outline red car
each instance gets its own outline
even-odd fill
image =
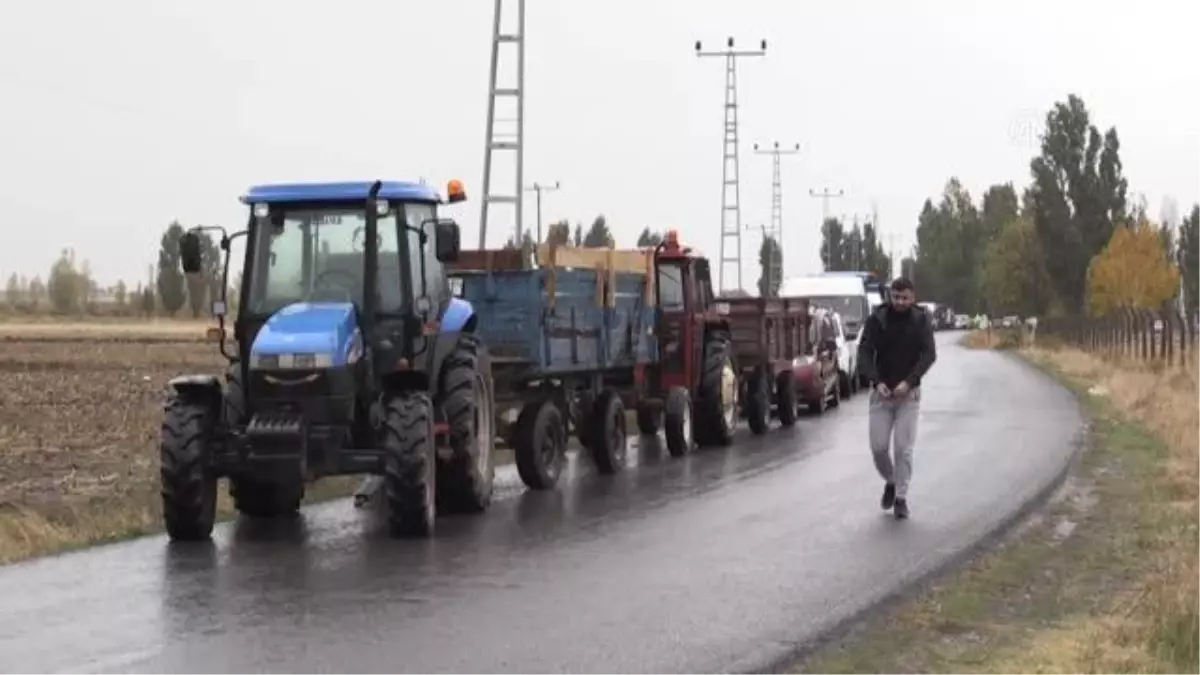
[[[805,355],[796,358],[793,363],[793,371],[798,401],[806,404],[812,413],[821,414],[829,407],[838,407],[841,398],[835,325],[833,317],[825,310],[815,308],[812,312],[807,350]]]

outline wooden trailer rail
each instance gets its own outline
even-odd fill
[[[787,362],[804,353],[808,342],[809,304],[806,298],[777,298],[743,297],[739,298],[724,298],[720,301],[730,306],[728,318],[736,360],[747,368],[770,362],[779,363]]]

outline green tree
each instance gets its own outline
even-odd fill
[[[1200,309],[1200,203],[1192,207],[1190,214],[1181,224],[1175,252],[1175,258],[1182,277],[1184,308],[1190,317]]]
[[[602,248],[615,246],[615,241],[607,225],[604,215],[598,215],[583,240],[583,245],[587,247]]]
[[[1117,224],[1121,222],[1126,212],[1127,179],[1123,178],[1119,139],[1115,127],[1101,135],[1080,98],[1072,93],[1065,103],[1059,101],[1046,116],[1046,128],[1042,138],[1040,155],[1031,161],[1032,182],[1030,193],[1034,221],[1049,274],[1060,300],[1068,311],[1081,311],[1084,307],[1087,271],[1092,259],[1107,245]]]
[[[845,233],[844,226],[838,218],[827,218],[822,225],[822,237],[820,255],[825,271],[841,271],[846,270],[845,241]]]
[[[778,297],[779,291],[782,284],[782,250],[777,241],[774,237],[768,236],[763,238],[759,253],[760,277],[758,281],[758,292],[760,297]]]
[[[140,294],[140,308],[142,313],[148,317],[154,315],[156,307],[156,297],[152,287],[148,286],[143,288]]]
[[[173,316],[187,303],[186,283],[180,260],[179,244],[185,228],[175,220],[167,228],[161,238],[156,281],[158,296],[162,304],[162,308],[168,315]]]
[[[863,227],[862,244],[863,257],[864,263],[860,269],[864,271],[874,271],[886,278],[891,277],[891,261],[889,255],[880,242],[876,228],[873,222],[868,221]]]
[[[916,258],[909,256],[904,256],[900,262],[900,276],[908,279],[916,283]]]
[[[29,303],[32,310],[36,311],[47,294],[46,286],[39,276],[35,276],[29,283]]]
[[[642,231],[637,240],[636,244],[637,248],[655,247],[663,241],[663,238],[661,234],[646,227]]]
[[[559,247],[570,245],[570,239],[571,229],[568,221],[564,220],[550,225],[547,231],[546,243]]]
[[[6,299],[10,308],[17,308],[21,303],[21,289],[18,275],[14,271],[8,279],[6,290]]]
[[[115,286],[113,292],[115,302],[118,307],[123,309],[126,305],[128,292],[126,283],[122,280],[119,280]]]
[[[981,226],[983,243],[985,247],[999,234],[1003,227],[1017,219],[1020,215],[1020,205],[1016,191],[1012,183],[1008,183],[992,185],[985,192],[982,199],[981,212]]]
[[[74,251],[68,248],[62,250],[59,258],[52,267],[48,279],[48,291],[53,309],[60,314],[75,314],[81,309],[82,293],[83,287],[80,282],[80,275],[76,268]]]
[[[935,208],[931,200],[926,200],[918,220],[917,235],[917,263],[922,279],[922,295],[939,302],[950,304],[959,311],[972,312],[979,306],[979,285],[978,276],[984,245],[980,215],[968,192],[955,176],[946,183],[939,205]]]
[[[858,223],[854,223],[849,232],[845,234],[842,243],[843,269],[850,271],[863,269],[865,255],[862,229]]]
[[[1017,217],[1002,227],[993,241],[987,246],[983,261],[982,285],[987,311],[993,315],[1017,314],[1023,316],[1043,316],[1050,304],[1052,289],[1035,228],[1031,220]]]
[[[573,238],[573,245],[576,247],[581,247],[583,244],[583,239],[582,224],[577,223],[574,229]]]
[[[201,272],[186,275],[187,299],[188,305],[194,318],[198,318],[207,308],[211,310],[211,303],[220,298],[221,260],[220,249],[208,232],[198,232],[202,261]]]

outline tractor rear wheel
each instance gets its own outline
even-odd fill
[[[382,405],[381,435],[380,444],[385,456],[384,488],[388,507],[388,525],[393,536],[414,537],[428,537],[433,535],[436,513],[436,453],[432,401],[425,392],[404,392],[385,395]]]
[[[547,398],[529,402],[523,407],[516,424],[514,450],[518,473],[525,485],[534,490],[549,490],[557,484],[566,458],[567,434],[566,424],[561,411],[552,399]]]
[[[694,421],[695,437],[698,445],[727,446],[732,443],[738,411],[738,376],[732,356],[731,345],[727,336],[720,332],[709,336],[704,347],[704,359],[700,376],[696,406],[698,414]]]
[[[667,393],[664,410],[664,427],[667,447],[670,454],[675,457],[682,457],[691,451],[693,443],[693,421],[691,397],[686,389],[682,387],[672,387]]]
[[[453,513],[478,513],[487,509],[492,499],[494,471],[494,412],[490,362],[486,349],[474,334],[466,333],[461,336],[455,351],[445,361],[438,396],[438,403],[448,423],[451,455],[437,470],[437,492],[439,508]]]
[[[217,477],[211,469],[211,452],[209,441],[215,421],[212,409],[208,402],[187,400],[177,395],[172,395],[167,404],[161,429],[160,448],[160,475],[164,522],[169,536],[172,540],[203,541],[211,536],[216,517]]]
[[[756,368],[751,375],[747,387],[747,395],[746,406],[748,426],[753,434],[762,435],[768,431],[770,406],[770,384],[765,372],[760,368]]]
[[[789,368],[778,375],[776,379],[776,385],[777,415],[783,427],[793,427],[797,419],[797,401],[793,371]]]

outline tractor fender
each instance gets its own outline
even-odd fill
[[[222,388],[220,380],[217,376],[208,374],[190,374],[173,377],[167,384],[169,389],[182,399],[192,401],[203,401],[214,405],[221,400]]]

